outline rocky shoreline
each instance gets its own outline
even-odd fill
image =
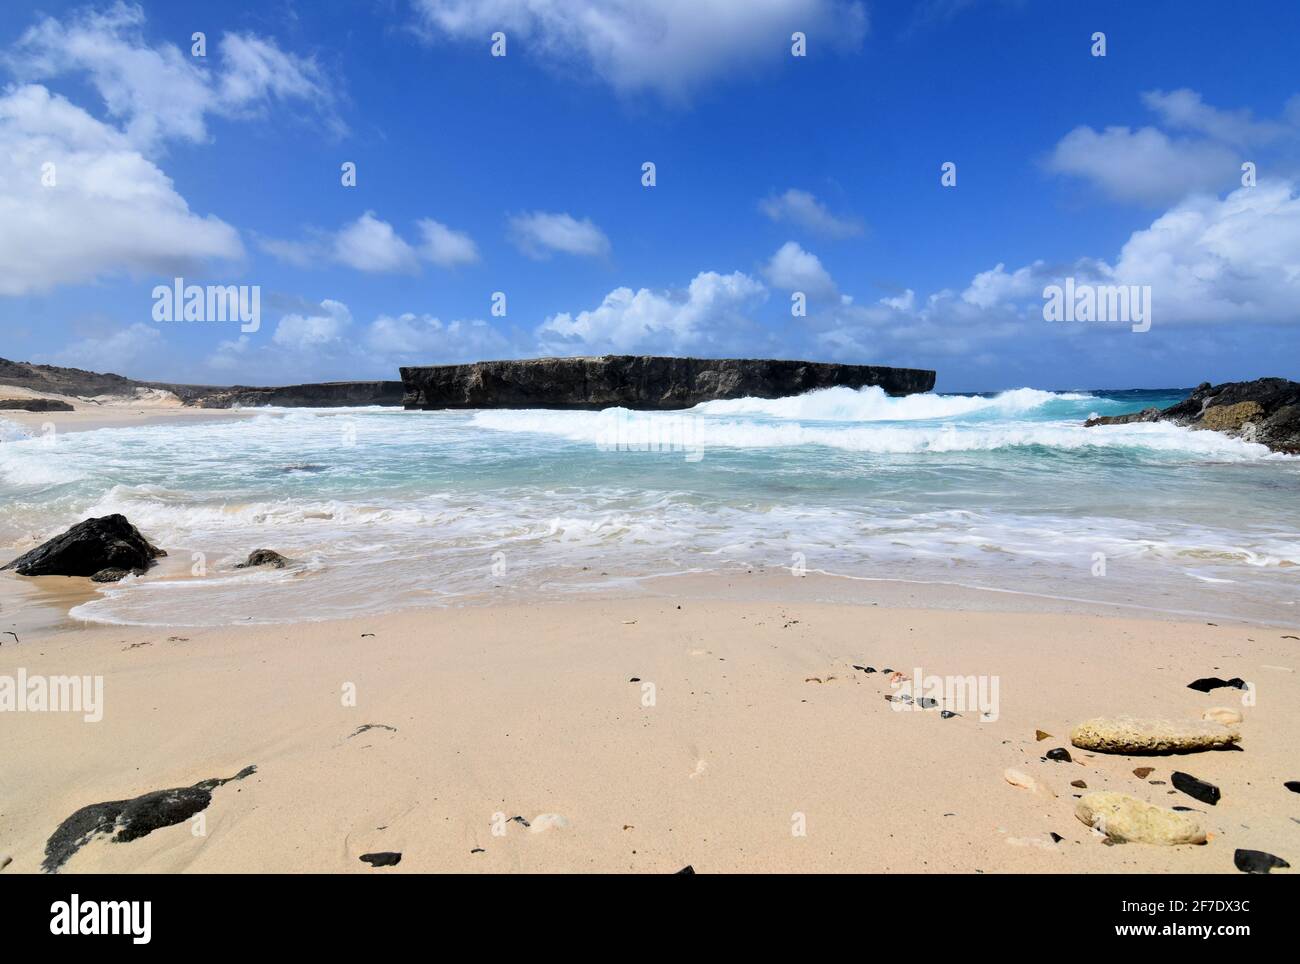
[[[1118,416],[1101,416],[1088,419],[1085,427],[1165,421],[1195,429],[1211,430],[1268,446],[1272,451],[1287,454],[1300,454],[1300,383],[1280,378],[1261,378],[1247,382],[1234,382],[1212,385],[1207,382],[1197,386],[1185,400],[1162,410],[1153,408]]]

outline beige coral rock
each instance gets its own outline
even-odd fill
[[[1234,709],[1222,707],[1214,707],[1205,711],[1202,716],[1202,720],[1212,720],[1225,726],[1232,727],[1244,722],[1242,712]]]
[[[1097,718],[1088,720],[1075,727],[1071,734],[1071,743],[1078,748],[1100,752],[1142,754],[1214,749],[1230,745],[1242,739],[1237,725],[1228,726],[1212,720],[1192,721],[1174,721],[1163,719],[1144,719],[1122,716],[1111,718]]]
[[[1156,845],[1204,844],[1208,840],[1205,831],[1198,821],[1189,815],[1154,806],[1131,796],[1114,792],[1096,792],[1085,795],[1076,806],[1076,815],[1081,822],[1100,831],[1113,841],[1144,843]]]
[[[1246,423],[1256,419],[1265,413],[1262,407],[1257,401],[1246,401],[1234,404],[1208,407],[1204,412],[1197,427],[1220,431],[1239,431]]]

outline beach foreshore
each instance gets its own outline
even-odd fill
[[[252,411],[236,409],[207,409],[182,406],[176,398],[158,397],[135,399],[124,397],[106,397],[97,403],[83,399],[10,387],[1,387],[0,394],[10,397],[44,399],[67,402],[75,407],[72,411],[29,412],[18,410],[0,411],[0,418],[16,423],[35,435],[52,427],[55,431],[69,432],[205,421],[220,421],[250,417]]]
[[[68,859],[62,872],[655,872],[791,871],[1116,872],[1233,872],[1236,847],[1266,851],[1298,863],[1300,800],[1283,782],[1300,779],[1293,750],[1300,738],[1300,643],[1289,629],[1077,613],[914,608],[793,598],[719,598],[716,581],[683,576],[661,594],[401,612],[339,621],[209,629],[68,625],[0,644],[0,674],[102,676],[101,720],[87,723],[83,712],[0,713],[5,796],[0,809],[0,853],[13,857],[5,873],[38,872],[55,828],[85,806],[257,771],[214,789],[202,812],[126,844],[97,835]],[[1069,746],[1069,730],[1086,718],[1124,714],[1194,720],[1216,705],[1244,714],[1242,749],[1153,757],[1096,754]],[[1190,806],[1212,836],[1205,846],[1110,845],[1074,816],[1077,794],[1114,789],[1163,807]],[[975,680],[975,705],[942,704],[922,711],[885,699],[907,685],[886,673]],[[1174,769],[1219,786],[1223,798],[1213,807],[1173,788]],[[1203,676],[1244,677],[1254,688],[1196,692],[1186,684]],[[378,852],[401,852],[397,866],[377,871],[359,857]],[[1038,780],[1038,791],[1009,784],[1009,767]],[[1054,748],[1068,748],[1072,763],[1043,759]]]

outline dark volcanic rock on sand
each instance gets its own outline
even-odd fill
[[[1201,384],[1185,400],[1163,410],[1151,408],[1121,416],[1103,416],[1087,419],[1086,427],[1141,422],[1168,421],[1193,428],[1213,430],[1263,444],[1276,452],[1300,455],[1300,383],[1280,378],[1263,378],[1248,382],[1223,383],[1219,385]]]
[[[47,841],[42,868],[47,873],[57,872],[76,852],[98,835],[111,833],[113,842],[128,842],[145,836],[158,829],[179,823],[205,809],[211,803],[211,791],[230,782],[243,779],[256,772],[256,766],[248,766],[232,777],[205,780],[192,786],[151,792],[132,799],[93,804],[82,808],[63,821]]]
[[[688,408],[705,401],[745,397],[778,398],[841,385],[854,389],[877,385],[890,395],[900,396],[932,390],[936,372],[925,370],[766,359],[707,359],[652,356],[609,355],[598,357],[550,358],[480,362],[466,365],[401,368],[407,409],[532,408],[595,410],[614,407],[642,410],[670,410]]]
[[[151,545],[123,515],[115,514],[84,521],[0,568],[4,570],[13,569],[23,576],[55,575],[90,577],[105,570],[144,571],[159,557],[166,556],[166,552]]]
[[[1241,872],[1251,874],[1268,874],[1272,869],[1285,868],[1292,866],[1285,860],[1267,852],[1245,849],[1237,849],[1234,853],[1234,864]]]

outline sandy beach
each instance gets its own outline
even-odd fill
[[[73,406],[73,411],[28,412],[20,410],[4,410],[0,415],[4,419],[17,423],[33,433],[48,432],[50,425],[57,432],[71,432],[150,425],[166,424],[179,420],[187,422],[221,421],[248,417],[249,413],[237,410],[185,407],[178,400],[163,393],[154,393],[141,398],[113,397],[106,396],[95,400],[36,391],[13,386],[0,386],[0,397],[20,399],[41,399],[67,403]]]
[[[665,596],[405,612],[345,621],[218,629],[67,627],[2,645],[6,672],[103,676],[102,720],[88,724],[78,713],[10,713],[3,728],[6,792],[0,818],[0,850],[13,857],[6,873],[37,872],[54,828],[80,807],[233,775],[253,764],[257,772],[214,790],[199,827],[192,818],[124,845],[96,837],[67,861],[64,872],[379,872],[722,871],[1233,872],[1234,847],[1292,855],[1300,834],[1294,795],[1282,783],[1295,778],[1298,642],[1287,629],[1053,613],[908,609],[874,605],[868,589],[857,604],[726,599],[747,589],[743,576],[679,586]],[[1073,763],[1044,760],[1085,717],[1120,714],[1195,719],[1215,705],[1244,713],[1242,750],[1148,757],[1071,752]],[[1081,779],[1089,790],[1119,790],[1160,806],[1191,806],[1212,836],[1205,846],[1108,845],[1073,815]],[[997,678],[993,711],[895,710],[888,671]],[[1197,693],[1186,684],[1203,676],[1242,677],[1255,684],[1254,705],[1242,707],[1242,690]],[[1169,786],[1175,768],[1220,787],[1219,805],[1209,807]],[[358,860],[361,853],[401,852],[400,865],[379,871]],[[1039,781],[1037,792],[1008,784],[1008,767]]]

